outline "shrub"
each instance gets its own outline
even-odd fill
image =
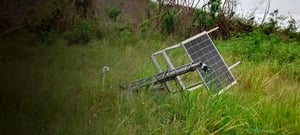
[[[113,20],[113,22],[116,22],[117,18],[121,13],[121,11],[116,8],[110,7],[112,8],[109,8],[105,9],[106,14],[108,18],[111,18],[109,19]]]
[[[165,35],[169,35],[175,31],[175,27],[176,15],[176,11],[174,10],[168,11],[170,10],[166,10],[163,14],[161,20],[161,33]]]
[[[279,24],[287,19],[287,17],[279,14],[279,10],[277,9],[275,10],[271,13],[270,12],[270,16],[268,22],[265,23],[260,26],[263,32],[268,35],[272,33],[275,33],[279,31],[280,30],[280,26]]]
[[[66,32],[65,33],[65,37],[67,41],[68,39],[69,44],[74,44],[87,43],[92,40],[92,39],[98,37],[96,38],[100,38],[102,37],[102,33],[100,29],[97,27],[97,23],[93,20],[92,19],[88,19],[76,18],[73,26],[71,30]]]

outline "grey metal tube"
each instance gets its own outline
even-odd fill
[[[172,70],[168,70],[163,72],[158,73],[150,77],[145,78],[140,80],[134,81],[127,85],[121,87],[123,88],[133,90],[137,90],[143,87],[148,86],[154,84],[164,83],[168,81],[172,80],[177,76],[193,71],[194,71],[198,68],[199,68],[204,71],[209,71],[208,67],[203,63],[200,62],[196,63],[191,63],[180,67]]]

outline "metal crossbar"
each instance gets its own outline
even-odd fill
[[[125,90],[126,89],[137,91],[143,88],[158,84],[164,84],[165,88],[171,93],[173,93],[184,90],[189,91],[196,89],[200,87],[204,86],[211,92],[220,94],[221,93],[236,83],[236,81],[230,70],[232,68],[239,64],[241,62],[238,62],[233,65],[228,67],[212,41],[208,35],[210,33],[218,29],[217,27],[207,32],[205,31],[192,37],[185,40],[175,45],[156,52],[151,55],[151,60],[155,67],[157,71],[157,73],[149,77],[134,81],[126,85],[122,86]],[[168,55],[168,52],[177,48],[182,49],[190,62],[188,64],[175,68],[174,64]],[[186,85],[184,80],[179,76],[190,72],[194,72],[198,74],[198,82],[192,82],[192,85]],[[156,57],[161,56],[168,70],[163,71]],[[172,80],[175,81],[176,85],[179,90],[174,90],[172,85],[168,82]]]

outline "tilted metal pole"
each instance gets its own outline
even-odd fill
[[[130,84],[123,86],[124,89],[135,90],[154,84],[164,83],[168,81],[173,80],[178,76],[189,72],[194,71],[198,68],[206,72],[210,70],[209,69],[206,64],[199,62],[197,63],[191,63],[180,67],[172,70],[168,70],[163,72],[158,73],[150,77],[145,78],[137,81],[131,82]]]

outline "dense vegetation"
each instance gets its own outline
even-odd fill
[[[221,34],[212,33],[217,47],[227,63],[232,64],[237,61],[243,62],[231,71],[239,82],[220,96],[211,96],[204,87],[192,92],[172,94],[145,90],[139,94],[128,96],[119,88],[120,84],[151,75],[155,72],[154,68],[149,59],[150,55],[157,50],[170,46],[202,29],[218,26],[218,17],[199,11],[195,11],[195,22],[201,24],[196,27],[186,25],[187,29],[182,31],[177,27],[176,16],[172,16],[176,10],[169,10],[158,14],[161,18],[157,23],[150,19],[143,20],[137,29],[130,25],[121,23],[119,16],[123,12],[116,7],[108,7],[104,12],[106,16],[106,22],[94,16],[86,16],[80,13],[70,24],[66,23],[68,27],[50,24],[44,19],[16,31],[1,36],[0,41],[0,82],[1,86],[0,97],[0,132],[4,134],[300,134],[300,128],[300,48],[299,35],[294,28],[296,22],[291,22],[289,27],[281,29],[278,25],[278,18],[275,11],[269,21],[261,25],[254,24],[248,25],[237,25],[241,22],[250,21],[232,17],[228,22],[244,28],[241,32],[230,28],[231,34],[224,36],[225,40],[218,39],[224,33],[224,27],[220,27]],[[101,83],[101,74],[102,66],[110,66],[105,87]],[[207,23],[200,22],[198,17],[208,18]],[[154,26],[159,26],[157,30]],[[218,0],[214,4],[218,4]]]

